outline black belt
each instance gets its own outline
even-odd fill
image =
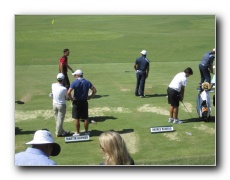
[[[167,87],[170,89],[179,93],[181,93],[176,90],[170,87]]]
[[[79,100],[76,99],[73,99],[73,102],[86,102],[87,100],[88,99],[81,100],[77,99]]]

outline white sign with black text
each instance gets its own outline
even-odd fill
[[[78,135],[80,136],[75,136],[65,137],[65,142],[76,142],[85,141],[89,141],[90,137],[89,139],[89,135],[81,135],[83,136]]]
[[[165,132],[169,132],[174,131],[173,127],[171,126],[157,126],[159,127],[154,127],[150,128],[150,132],[153,133]]]

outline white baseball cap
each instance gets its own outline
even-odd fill
[[[215,48],[213,48],[214,53],[215,52]]]
[[[83,74],[82,70],[77,70],[73,73],[71,74],[73,75],[83,75]]]
[[[147,51],[146,50],[142,50],[140,53],[143,55],[147,55]]]
[[[49,131],[45,130],[37,130],[34,135],[34,136],[33,140],[26,143],[27,145],[40,144],[53,144],[53,148],[51,154],[51,156],[56,156],[60,153],[61,149],[60,145],[54,142],[53,136],[52,135]]]
[[[57,76],[58,81],[59,80],[63,80],[65,76],[64,75],[63,73],[59,73]]]

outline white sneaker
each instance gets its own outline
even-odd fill
[[[79,136],[80,134],[75,132],[72,136]]]
[[[182,124],[184,122],[178,119],[176,119],[172,122],[175,124]]]
[[[174,118],[169,118],[168,122],[171,123],[174,121]]]

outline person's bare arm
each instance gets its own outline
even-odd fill
[[[70,101],[74,101],[73,100],[71,93],[73,89],[71,88],[69,88],[67,93]]]
[[[183,101],[185,89],[185,86],[182,86],[181,88],[180,97],[180,101],[184,102]]]
[[[75,71],[68,65],[67,64],[67,68],[70,70],[71,70],[72,73]]]
[[[97,91],[95,87],[93,85],[92,88],[89,88],[92,90],[92,94],[89,96],[88,96],[87,100],[92,99],[95,95]]]

